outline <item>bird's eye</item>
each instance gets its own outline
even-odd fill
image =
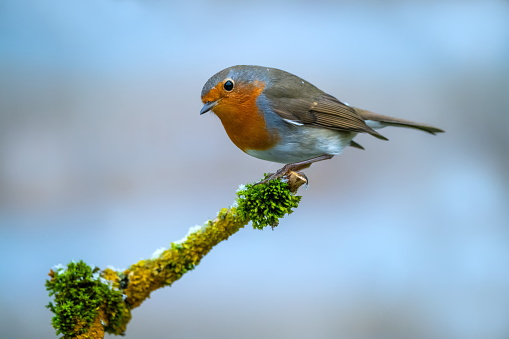
[[[228,91],[228,92],[233,90],[234,86],[234,84],[232,80],[227,80],[224,84],[223,86],[226,91]]]

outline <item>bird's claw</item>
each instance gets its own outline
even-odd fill
[[[281,179],[289,183],[291,192],[295,193],[300,186],[304,185],[308,186],[309,182],[307,176],[301,172],[295,171],[290,167],[285,166],[274,173],[269,173],[265,179],[259,181],[254,185],[265,184],[272,180]]]

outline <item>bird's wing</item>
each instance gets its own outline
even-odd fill
[[[323,92],[313,96],[295,96],[289,97],[280,95],[276,98],[270,98],[270,91],[267,97],[271,102],[271,106],[274,112],[284,119],[295,123],[343,131],[368,133],[378,138],[386,140],[387,139],[367,125],[362,117],[358,114],[354,108],[343,103],[334,97]],[[303,99],[303,97],[310,97],[313,99]]]

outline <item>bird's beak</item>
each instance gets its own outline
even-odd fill
[[[201,115],[211,110],[217,103],[217,101],[209,101],[205,103],[203,107],[200,111],[200,115]]]

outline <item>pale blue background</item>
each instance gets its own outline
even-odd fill
[[[413,130],[383,129],[390,143],[364,135],[357,139],[367,150],[348,149],[342,156],[314,165],[307,173],[311,182],[299,209],[272,231],[243,230],[213,250],[196,269],[169,288],[157,291],[134,313],[125,338],[367,338],[500,339],[509,337],[509,54],[509,2],[503,1],[259,1],[249,4],[236,1],[27,1],[5,0],[0,3],[0,330],[1,338],[54,338],[44,281],[52,265],[80,259],[99,266],[125,267],[186,234],[189,227],[214,217],[217,210],[232,204],[237,185],[258,179],[263,172],[276,170],[279,166],[244,155],[228,139],[218,119],[211,115],[199,116],[201,87],[212,74],[234,64],[254,64],[276,67],[295,73],[344,101],[377,112],[434,124],[448,131],[435,137]]]

